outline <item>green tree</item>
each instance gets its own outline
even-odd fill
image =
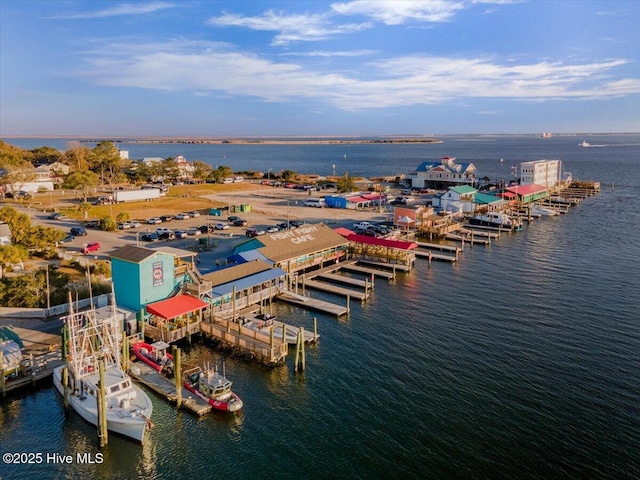
[[[4,245],[0,247],[0,278],[2,278],[4,269],[9,265],[16,264],[27,259],[28,257],[28,252],[22,247],[15,245]]]
[[[283,181],[295,181],[297,177],[297,173],[295,171],[291,170],[283,170],[279,174]]]
[[[85,220],[86,220],[88,216],[88,212],[90,211],[92,207],[90,203],[85,201],[83,201],[77,206],[78,210],[82,215]]]
[[[130,218],[130,214],[127,212],[121,212],[117,214],[116,218],[116,222],[119,223],[125,222],[129,220]]]
[[[353,178],[348,175],[348,172],[345,172],[344,176],[339,178],[336,183],[337,191],[341,193],[346,193],[358,190],[357,189]]]
[[[94,172],[88,171],[77,171],[67,176],[63,184],[63,188],[73,190],[76,197],[83,202],[87,202],[87,198],[92,192],[96,186],[100,183],[100,179]]]
[[[100,228],[104,231],[115,231],[117,227],[116,223],[113,219],[112,217],[107,215],[100,218],[99,222]]]
[[[193,162],[194,170],[192,174],[193,179],[200,182],[204,181],[212,172],[212,167],[206,163],[198,161]]]
[[[42,146],[31,150],[33,157],[33,162],[36,164],[41,163],[45,163],[50,164],[59,161],[63,158],[64,154],[58,150],[52,147]]]
[[[223,178],[228,178],[233,177],[233,170],[228,166],[218,166],[212,173],[216,183],[222,183]]]
[[[22,244],[30,234],[31,224],[31,219],[27,214],[21,213],[13,207],[4,207],[0,209],[0,220],[8,225],[12,235],[12,242],[15,244]]]
[[[75,172],[79,172],[88,171],[90,164],[90,159],[92,156],[92,151],[87,147],[81,146],[78,144],[71,147],[69,150],[65,151],[61,160],[62,162],[67,164]]]
[[[90,270],[93,275],[104,278],[111,276],[111,264],[107,261],[101,260],[90,266]]]
[[[99,142],[93,150],[90,159],[90,167],[93,172],[99,175],[101,183],[107,183],[113,189],[115,184],[122,180],[124,173],[123,173],[126,162],[121,159],[120,154],[116,146],[111,142]]]
[[[161,172],[161,176],[164,181],[170,180],[171,181],[175,181],[181,177],[181,172],[178,165],[173,158],[168,158],[163,161],[161,165],[162,169]]]

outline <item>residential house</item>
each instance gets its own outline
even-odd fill
[[[439,162],[429,161],[422,162],[415,170],[411,172],[405,177],[405,181],[410,181],[413,188],[433,188],[442,189],[451,186],[462,185],[466,184],[471,185],[475,182],[476,167],[471,163],[456,163],[456,157],[443,157]]]

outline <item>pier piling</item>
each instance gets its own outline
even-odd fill
[[[182,405],[182,394],[181,371],[181,352],[179,348],[174,345],[172,349],[174,368],[174,377],[176,389],[176,405],[179,409]]]
[[[4,355],[2,350],[0,350],[0,390],[2,394],[3,399],[4,398],[6,397],[5,384],[4,360],[3,355],[4,357]]]
[[[108,444],[108,436],[106,412],[106,398],[105,375],[105,364],[104,357],[98,358],[99,378],[99,387],[98,410],[98,436],[100,449],[104,447]]]

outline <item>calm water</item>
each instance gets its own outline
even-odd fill
[[[97,478],[101,479],[158,478],[345,478],[640,478],[640,203],[640,136],[532,138],[528,137],[446,137],[441,145],[277,146],[124,145],[132,157],[184,155],[189,160],[199,159],[244,170],[289,169],[330,175],[332,169],[367,176],[403,174],[424,160],[454,155],[461,161],[473,161],[482,176],[508,179],[513,162],[545,158],[561,159],[576,178],[601,180],[603,191],[561,217],[539,219],[521,232],[495,241],[490,247],[466,247],[459,265],[418,262],[415,270],[392,283],[377,281],[374,297],[364,305],[352,304],[351,318],[342,320],[281,305],[278,314],[289,322],[311,328],[313,316],[317,316],[321,343],[307,350],[307,372],[293,373],[293,353],[284,367],[271,370],[227,358],[227,372],[245,403],[244,411],[237,417],[211,413],[200,420],[153,395],[155,428],[144,447],[112,436],[101,465],[0,465],[1,478]],[[64,418],[60,397],[50,387],[9,398],[0,404],[0,451],[60,453],[97,452],[95,431],[74,415]],[[196,346],[185,359],[191,364],[218,358],[208,347]],[[9,142],[23,147],[57,144],[47,141],[31,144],[24,140]],[[606,147],[581,148],[577,145],[584,140]]]

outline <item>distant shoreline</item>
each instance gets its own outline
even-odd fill
[[[245,145],[249,144],[264,145],[305,145],[328,144],[387,144],[410,143],[442,143],[442,140],[432,139],[369,139],[365,140],[347,139],[303,139],[299,140],[261,139],[227,139],[223,140],[207,139],[142,139],[138,140],[129,140],[125,143],[132,144],[140,143],[145,144],[220,144],[231,145],[236,144]],[[92,140],[82,140],[88,142]]]

